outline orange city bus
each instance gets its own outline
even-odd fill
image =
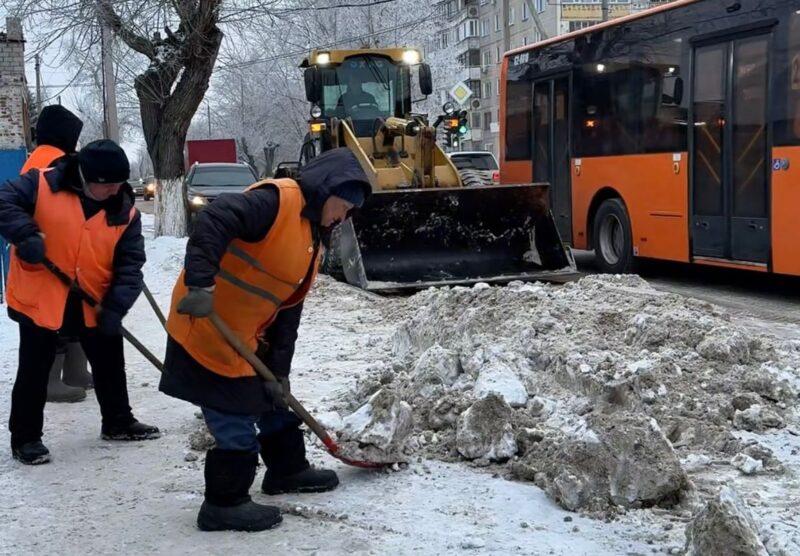
[[[501,84],[501,183],[550,182],[551,206],[563,240],[578,249],[595,249],[599,266],[608,273],[629,271],[637,257],[800,275],[800,52],[800,0],[678,0],[659,7],[508,52],[504,55]]]

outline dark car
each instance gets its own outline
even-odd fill
[[[213,201],[222,193],[238,193],[243,191],[251,185],[259,181],[257,175],[249,165],[241,163],[196,163],[191,168],[186,177],[186,183],[187,201],[192,212],[197,212]]]
[[[129,183],[133,190],[134,195],[137,197],[143,197],[145,189],[144,180],[141,178],[130,179]]]

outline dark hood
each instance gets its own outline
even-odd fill
[[[367,176],[354,154],[348,148],[338,148],[326,152],[316,157],[302,168],[297,179],[303,193],[306,202],[306,206],[303,211],[303,216],[312,222],[319,223],[321,219],[322,208],[325,202],[336,188],[344,183],[353,182],[357,183],[364,188],[366,199],[371,193],[371,187]]]
[[[37,145],[50,145],[58,148],[66,153],[74,153],[84,123],[73,113],[59,105],[51,105],[43,108],[39,116],[36,126],[36,139]]]

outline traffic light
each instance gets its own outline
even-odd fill
[[[445,136],[444,140],[445,146],[452,148],[457,148],[459,145],[459,136],[457,132],[457,129],[448,127],[445,131]]]
[[[463,136],[469,131],[468,118],[468,113],[466,110],[462,110],[459,114],[458,123],[458,127],[457,131],[459,136]]]

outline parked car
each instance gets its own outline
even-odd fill
[[[243,191],[258,180],[256,173],[249,165],[242,163],[195,163],[190,169],[185,179],[186,184],[187,202],[193,214],[201,210],[223,193],[237,193]]]
[[[156,187],[156,179],[152,176],[143,179],[144,183],[143,198],[146,201],[154,199],[155,195]]]
[[[135,197],[144,197],[145,184],[143,178],[138,178],[136,179],[130,180],[130,184],[132,188]]]
[[[499,165],[492,152],[484,151],[464,151],[462,152],[453,152],[448,155],[460,173],[465,186],[490,185],[499,182]]]

